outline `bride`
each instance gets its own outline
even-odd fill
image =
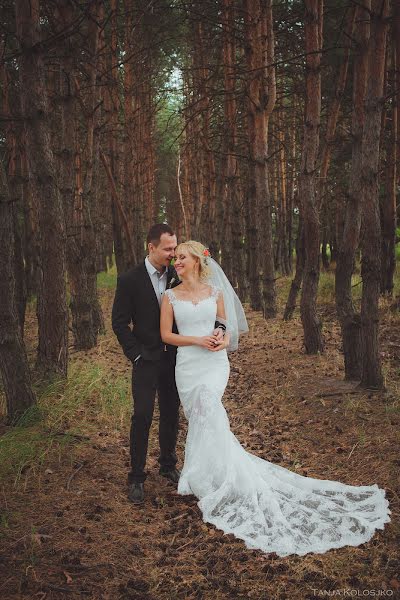
[[[241,304],[219,265],[209,257],[208,251],[200,242],[189,241],[177,246],[174,266],[182,283],[175,288],[167,290],[161,306],[161,336],[164,342],[178,347],[176,367],[176,383],[188,426],[184,464],[178,486],[178,494],[195,494],[204,520],[245,541],[247,547],[286,556],[290,554],[323,553],[330,549],[347,545],[356,546],[368,541],[377,529],[383,529],[390,513],[384,491],[376,485],[355,487],[337,482],[304,477],[262,459],[245,451],[231,431],[222,399],[229,375],[228,350],[236,349],[240,332],[247,331],[247,324]],[[225,338],[220,342],[212,333],[216,319],[226,327]],[[172,332],[174,317],[179,334]]]

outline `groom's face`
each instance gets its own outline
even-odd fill
[[[163,269],[164,267],[168,267],[171,261],[174,257],[175,249],[177,245],[177,239],[175,235],[171,235],[167,233],[163,233],[160,238],[160,242],[157,246],[151,243],[149,245],[149,258],[152,264],[158,269]]]

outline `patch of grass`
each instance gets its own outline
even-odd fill
[[[326,304],[335,303],[335,280],[333,272],[327,272],[321,271],[320,275],[318,291],[318,299],[320,303]]]
[[[117,279],[117,271],[115,263],[111,268],[106,271],[108,272],[102,272],[97,275],[97,284],[98,288],[104,288],[106,289],[115,288]]]
[[[277,295],[278,301],[278,305],[284,308],[286,304],[290,289],[292,281],[294,277],[294,272],[292,276],[282,276],[277,279],[276,286]]]
[[[388,416],[400,414],[400,402],[399,395],[396,389],[396,393],[392,397],[388,398],[386,403],[385,406],[385,412]]]
[[[82,434],[87,435],[110,421],[111,415],[114,428],[121,428],[130,415],[131,397],[126,377],[118,376],[110,377],[109,373],[96,365],[86,365],[82,366],[72,365],[67,381],[56,380],[38,392],[38,403],[24,414],[15,426],[0,438],[0,478],[12,474],[18,479],[22,473],[29,468],[42,465],[49,454],[54,450],[83,439]]]

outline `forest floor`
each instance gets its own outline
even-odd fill
[[[319,555],[281,557],[247,549],[244,543],[203,522],[194,496],[181,497],[158,473],[157,410],[151,432],[145,505],[137,508],[127,501],[128,441],[130,402],[130,367],[110,329],[110,317],[113,294],[112,286],[100,289],[107,330],[93,351],[73,353],[69,387],[42,391],[42,420],[29,422],[15,432],[3,425],[1,439],[5,448],[0,496],[2,506],[0,526],[0,597],[5,600],[24,598],[43,600],[88,598],[96,600],[255,599],[307,599],[330,596],[361,596],[400,597],[399,455],[400,393],[400,318],[382,307],[382,352],[387,388],[383,393],[360,391],[356,383],[344,382],[339,330],[331,301],[320,304],[327,350],[322,356],[306,356],[302,347],[302,330],[298,312],[289,324],[279,318],[266,322],[258,313],[247,311],[251,330],[231,359],[231,377],[224,399],[233,432],[248,451],[303,475],[358,485],[376,484],[386,489],[393,520],[368,543],[356,548],[346,547]],[[27,339],[32,357],[35,349],[35,323],[33,309],[28,315]],[[187,423],[182,415],[178,452],[182,464]],[[282,297],[288,282],[280,283]]]

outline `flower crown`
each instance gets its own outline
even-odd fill
[[[205,259],[204,261],[207,266],[209,262],[208,259],[209,258],[211,258],[211,256],[210,252],[208,248],[205,248],[203,252]]]

